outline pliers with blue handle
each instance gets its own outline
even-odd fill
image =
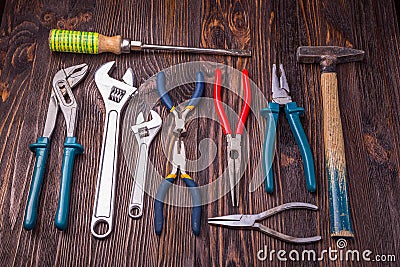
[[[23,226],[27,230],[33,229],[36,223],[38,205],[43,178],[45,171],[48,152],[50,145],[50,138],[55,126],[58,110],[60,107],[66,122],[66,127],[67,133],[64,145],[64,151],[62,163],[62,170],[60,184],[59,200],[55,218],[55,226],[61,230],[65,230],[67,226],[72,172],[73,170],[75,155],[83,153],[84,148],[77,141],[74,135],[77,111],[77,104],[74,96],[72,92],[72,88],[82,81],[87,74],[88,68],[88,64],[80,64],[58,71],[53,79],[53,86],[49,104],[43,136],[38,138],[36,143],[30,144],[30,150],[36,154],[36,160],[29,194],[26,207]]]
[[[273,64],[272,73],[272,102],[268,103],[268,108],[261,109],[261,115],[267,119],[267,126],[264,140],[263,155],[263,164],[265,179],[265,191],[273,194],[274,186],[272,164],[276,134],[276,128],[277,126],[280,107],[284,107],[286,116],[297,143],[300,149],[303,161],[306,183],[307,189],[311,192],[316,192],[316,181],[314,169],[314,163],[312,153],[306,136],[303,128],[301,124],[299,116],[304,113],[304,108],[297,106],[296,102],[293,102],[290,96],[290,92],[284,69],[282,63],[280,66],[280,79],[278,76],[275,63]]]
[[[175,121],[175,126],[173,131],[176,135],[180,136],[187,132],[185,125],[187,116],[190,111],[193,110],[200,100],[203,93],[204,87],[204,77],[202,72],[197,72],[196,77],[196,82],[195,89],[191,98],[189,102],[181,113],[181,114],[177,111],[165,87],[165,73],[162,71],[158,73],[156,82],[157,86],[158,93],[163,103],[169,111],[173,113]]]
[[[180,171],[180,178],[184,181],[186,185],[189,189],[192,196],[192,201],[193,205],[192,212],[192,230],[195,235],[199,235],[200,231],[201,207],[201,196],[198,187],[197,183],[192,179],[190,175],[186,173],[186,160],[184,143],[179,141],[175,141],[173,149],[172,163],[173,167],[171,173],[167,175],[160,185],[157,192],[155,200],[154,208],[155,214],[155,231],[157,235],[161,235],[163,227],[163,222],[164,218],[163,214],[164,200],[166,193],[167,195],[168,190],[178,176],[178,172]]]
[[[180,139],[181,135],[187,132],[185,125],[186,121],[186,117],[190,111],[194,109],[199,102],[203,93],[204,87],[204,77],[201,71],[196,73],[196,83],[194,92],[189,102],[186,106],[181,114],[178,113],[165,87],[165,73],[161,71],[158,73],[156,81],[158,93],[167,109],[174,114],[175,123],[174,134],[177,135],[178,139],[174,144],[173,153],[173,161],[172,159],[173,168],[171,172],[162,182],[159,187],[157,192],[154,206],[155,212],[155,231],[157,235],[161,235],[163,227],[164,214],[163,216],[164,199],[170,187],[178,175],[178,171],[180,170],[180,176],[191,192],[193,205],[192,214],[192,230],[195,235],[199,235],[200,231],[201,203],[201,196],[197,184],[186,172],[186,160],[184,143]]]

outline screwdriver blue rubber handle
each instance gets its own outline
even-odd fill
[[[306,184],[308,191],[312,192],[316,192],[316,180],[314,168],[314,163],[312,154],[309,143],[306,136],[299,117],[301,115],[304,113],[304,108],[297,106],[296,102],[291,102],[285,105],[285,113],[290,126],[295,138],[296,142],[299,147],[303,162]]]
[[[195,90],[187,106],[187,108],[191,109],[192,110],[199,102],[200,101],[203,94],[204,86],[204,78],[203,73],[199,71],[199,72],[196,73],[196,79]]]
[[[170,112],[172,112],[174,107],[171,99],[166,90],[165,85],[165,73],[162,71],[157,74],[156,83],[157,90],[160,97],[163,103],[167,108]]]
[[[39,137],[36,143],[34,143],[29,146],[30,150],[36,154],[36,160],[29,193],[26,207],[25,212],[23,225],[24,229],[29,230],[33,229],[36,223],[37,213],[38,204],[45,171],[46,167],[46,163],[50,144],[50,141],[48,137]]]
[[[169,188],[175,180],[172,178],[168,178],[163,180],[158,189],[156,196],[154,207],[155,215],[154,220],[155,226],[155,231],[157,235],[161,235],[163,227],[164,216],[163,212],[164,202],[163,202],[166,194]],[[192,230],[194,235],[198,236],[200,232],[201,208],[201,196],[196,183],[191,179],[183,178],[184,182],[191,192],[193,205],[192,212]]]
[[[70,197],[70,191],[71,187],[72,175],[74,164],[75,156],[78,154],[82,154],[84,150],[83,146],[77,143],[76,137],[66,137],[64,145],[64,151],[62,165],[59,196],[58,205],[54,222],[56,227],[60,230],[64,230],[67,228]]]
[[[272,164],[273,160],[274,152],[274,147],[276,136],[276,130],[278,121],[279,111],[280,107],[278,103],[269,102],[268,107],[261,110],[261,115],[266,118],[267,122],[266,130],[264,139],[263,150],[263,156],[262,154],[263,161],[264,179],[265,191],[270,194],[272,194],[274,190],[274,184]]]

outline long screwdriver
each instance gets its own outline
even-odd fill
[[[158,50],[204,54],[209,54],[230,56],[243,57],[251,57],[251,51],[247,50],[230,49],[198,48],[193,47],[173,46],[162,45],[144,44],[140,41],[133,41],[129,39],[123,38],[119,35],[113,36],[112,37],[103,35],[95,32],[88,32],[51,29],[49,36],[49,46],[51,51],[80,53],[93,54],[97,54],[105,52],[111,52],[115,54],[128,53],[132,51],[154,50]]]

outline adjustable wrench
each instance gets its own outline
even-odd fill
[[[91,224],[91,232],[97,238],[105,238],[111,233],[113,226],[113,218],[115,194],[117,166],[118,152],[118,143],[120,120],[121,111],[130,98],[137,90],[133,85],[133,72],[131,68],[128,68],[123,77],[123,82],[115,79],[109,76],[109,72],[115,67],[115,61],[111,61],[101,66],[95,73],[95,81],[104,102],[106,110],[106,117],[103,135],[103,139],[96,191],[93,214]],[[107,229],[104,234],[98,232],[98,226],[101,224],[107,224]]]
[[[145,122],[142,111],[138,114],[136,121],[136,125],[131,126],[131,129],[134,133],[139,147],[134,182],[132,190],[128,213],[130,217],[137,219],[141,217],[143,212],[143,200],[145,183],[147,166],[148,159],[148,155],[149,147],[152,141],[159,131],[162,124],[162,120],[158,113],[152,110],[151,111],[152,120]]]

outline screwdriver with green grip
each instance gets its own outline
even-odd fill
[[[197,48],[193,47],[175,46],[161,45],[145,44],[140,41],[133,41],[129,39],[123,38],[119,35],[113,36],[112,37],[93,32],[76,31],[52,29],[49,35],[49,47],[51,51],[62,52],[84,53],[89,54],[97,54],[106,52],[110,52],[115,54],[128,53],[132,51],[157,50],[203,54],[209,54],[230,56],[243,57],[251,57],[251,51],[247,50],[231,49]]]

